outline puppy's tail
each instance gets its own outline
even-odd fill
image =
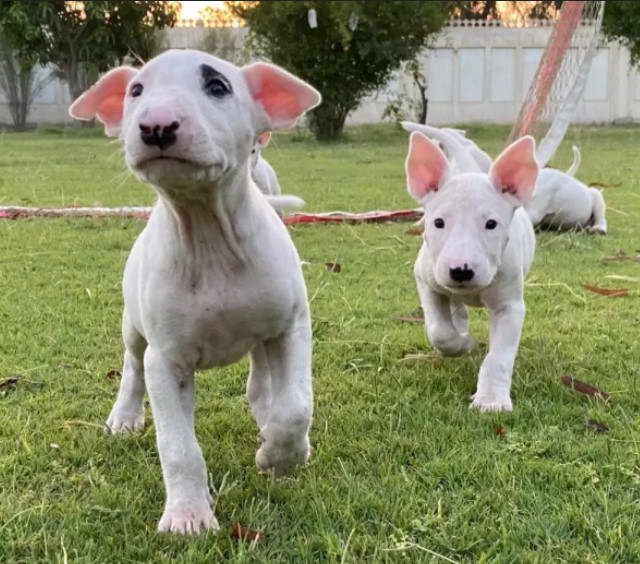
[[[580,166],[581,162],[581,153],[579,149],[575,144],[572,147],[574,158],[571,166],[566,172],[567,175],[574,177],[578,170]]]
[[[300,209],[306,205],[306,202],[300,198],[296,196],[290,195],[266,195],[265,197],[271,206],[275,209],[280,212],[286,210],[291,209],[295,210]]]

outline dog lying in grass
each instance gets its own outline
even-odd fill
[[[143,398],[146,390],[150,398],[167,498],[158,530],[189,534],[219,527],[212,510],[205,462],[194,431],[194,371],[234,363],[249,353],[252,363],[246,392],[263,441],[255,456],[258,469],[279,475],[306,461],[310,452],[308,433],[312,414],[311,359],[311,324],[306,290],[298,255],[285,226],[250,178],[250,155],[258,137],[264,132],[292,126],[303,113],[321,102],[318,91],[275,65],[257,63],[241,68],[200,51],[168,50],[140,68],[120,67],[107,73],[69,108],[73,118],[101,120],[108,136],[120,136],[127,165],[139,179],[151,185],[159,196],[148,223],[135,243],[126,265],[123,283],[125,307],[123,316],[124,364],[119,393],[106,424],[113,433],[140,431],[144,424]]]
[[[475,343],[469,332],[466,306],[486,307],[490,312],[491,333],[489,351],[480,368],[477,386],[471,406],[482,411],[512,411],[510,392],[513,367],[517,353],[525,315],[524,280],[534,258],[535,237],[532,225],[523,207],[532,197],[539,170],[535,157],[535,143],[532,137],[524,137],[511,144],[493,163],[488,173],[481,170],[478,164],[454,135],[446,133],[440,138],[457,163],[454,169],[440,148],[418,130],[411,134],[405,169],[409,194],[424,208],[424,241],[414,268],[417,286],[425,316],[425,330],[429,342],[445,356],[454,356],[469,352]]]
[[[574,161],[566,173],[549,167],[541,169],[533,196],[524,206],[535,228],[536,227],[565,230],[576,229],[584,229],[591,233],[606,234],[607,226],[605,214],[606,206],[601,191],[588,187],[574,177],[580,165],[581,155],[577,147],[573,146]],[[441,143],[443,134],[455,137],[483,172],[488,172],[491,165],[491,158],[471,140],[467,138],[462,130],[446,128],[440,128],[409,122],[402,122],[403,127],[408,131],[419,131]]]

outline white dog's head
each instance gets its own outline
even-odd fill
[[[431,258],[436,282],[454,293],[473,293],[489,285],[493,280],[499,268],[504,250],[508,241],[510,227],[516,208],[530,199],[533,193],[539,168],[535,158],[535,141],[531,136],[523,137],[512,144],[496,159],[488,173],[476,172],[455,173],[441,150],[421,133],[411,133],[409,151],[405,166],[409,192],[425,209],[425,243]]]
[[[121,67],[111,70],[71,105],[70,115],[78,119],[98,119],[104,123],[107,136],[119,136],[124,146],[126,162],[130,169],[142,179],[166,190],[178,191],[184,187],[214,183],[245,164],[260,134],[276,129],[291,127],[304,112],[320,103],[320,94],[312,87],[280,68],[267,63],[257,63],[241,68],[206,53],[192,50],[169,50],[150,61],[141,68]]]

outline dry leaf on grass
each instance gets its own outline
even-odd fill
[[[108,373],[104,376],[108,379],[110,379],[121,378],[121,374],[120,371],[114,369],[107,372]]]
[[[329,272],[340,273],[342,269],[341,264],[337,263],[328,262],[324,264]]]
[[[230,534],[232,538],[245,541],[252,542],[256,542],[260,541],[263,537],[262,532],[243,527],[240,523],[236,523],[232,526]]]
[[[19,381],[20,377],[18,376],[13,376],[15,377],[10,377],[0,381],[0,390],[4,389],[13,388],[16,386]]]
[[[576,379],[569,375],[561,376],[561,381],[568,387],[573,389],[578,392],[595,397],[598,397],[603,399],[607,399],[611,396],[609,393],[605,392],[594,386]]]
[[[586,428],[594,431],[598,433],[605,433],[609,431],[609,427],[605,424],[595,420],[591,419],[587,420],[585,424]]]
[[[418,227],[412,227],[405,232],[405,234],[415,236],[421,236],[424,232],[422,228]]]
[[[601,258],[603,262],[610,262],[627,261],[640,262],[640,256],[634,256],[625,254],[627,253],[623,249],[619,249],[614,255]]]
[[[414,312],[406,315],[400,315],[394,316],[391,318],[397,321],[415,323],[424,323],[424,315],[422,307],[418,307]]]
[[[608,297],[622,297],[628,295],[628,289],[624,288],[612,289],[614,288],[605,288],[583,284],[583,288],[593,293]]]
[[[500,425],[495,427],[495,434],[502,438],[505,438],[507,434],[507,432],[504,426]]]
[[[588,185],[589,187],[610,188],[616,188],[622,186],[622,183],[605,183],[597,181],[593,181],[595,182],[589,182]]]

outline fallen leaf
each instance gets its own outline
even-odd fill
[[[495,430],[496,434],[502,438],[505,438],[507,434],[507,432],[505,428],[501,425],[500,425],[495,428]]]
[[[422,228],[416,227],[414,227],[409,229],[404,233],[407,235],[417,236],[421,236],[424,232]]]
[[[121,374],[120,371],[114,369],[107,372],[108,373],[104,376],[108,379],[110,379],[121,378]]]
[[[595,182],[589,182],[588,185],[590,187],[611,188],[619,187],[622,186],[622,183],[605,183],[597,181],[593,181]]]
[[[340,273],[342,269],[341,265],[340,263],[336,263],[327,262],[325,265],[328,271],[331,272]]]
[[[605,424],[595,420],[591,419],[587,420],[585,424],[586,428],[594,431],[598,433],[605,433],[609,431],[609,427]]]
[[[422,307],[419,307],[411,313],[407,315],[392,316],[394,320],[399,321],[415,323],[420,323],[424,322],[424,315]]]
[[[569,375],[561,376],[561,381],[567,386],[581,393],[595,397],[599,397],[603,399],[607,399],[610,397],[610,393],[605,392],[594,386],[576,379]]]
[[[252,542],[257,542],[261,540],[263,536],[262,532],[254,530],[244,527],[239,523],[235,523],[232,527],[231,532],[231,537],[240,540]]]
[[[15,387],[18,382],[20,378],[19,376],[15,376],[13,377],[7,378],[1,381],[0,382],[0,389],[11,388]]]
[[[609,288],[605,288],[583,284],[583,288],[593,293],[608,297],[622,297],[628,295],[628,289],[622,288],[617,289]]]
[[[623,249],[619,249],[614,255],[601,258],[603,262],[624,261],[640,262],[640,256],[636,256],[628,255],[626,253]]]

